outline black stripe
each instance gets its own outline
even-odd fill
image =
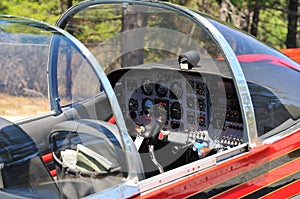
[[[249,199],[258,198],[263,196],[280,188],[287,185],[292,183],[299,179],[300,179],[300,171],[299,171],[294,174],[286,177],[280,180],[275,183],[271,184],[268,186],[264,187],[261,189],[246,196],[241,198],[242,199]]]
[[[300,157],[300,148],[297,149],[279,157],[269,162],[267,162],[260,166],[248,171],[234,177],[213,187],[209,188],[208,189],[187,198],[195,198],[193,199],[202,198],[209,198],[225,192],[234,187],[244,183],[265,173],[291,161],[299,157]],[[299,175],[298,178],[299,180]]]

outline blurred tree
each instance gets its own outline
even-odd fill
[[[298,11],[298,0],[289,0],[288,3],[288,29],[286,39],[286,47],[289,48],[296,48],[297,46],[296,37],[297,39],[297,33]]]
[[[67,61],[66,68],[66,80],[65,84],[66,90],[66,97],[67,99],[71,99],[72,97],[72,75],[71,60],[72,59],[69,51],[68,53],[67,51],[66,56]],[[62,14],[69,8],[72,7],[73,3],[73,0],[58,0],[60,1],[58,11],[61,15]],[[73,34],[72,32],[69,33]]]
[[[259,28],[258,26],[259,30],[257,37],[260,40],[278,49],[285,48],[285,42],[287,31],[287,18],[285,4],[286,0],[273,0],[271,1],[266,1],[266,3],[262,5],[261,6],[260,19]]]
[[[5,14],[28,17],[47,22],[51,24],[55,24],[56,21],[62,13],[66,11],[69,7],[76,3],[77,3],[83,0],[53,0],[49,1],[45,0],[26,0],[28,1],[20,0],[1,0],[0,3],[0,13]]]
[[[298,28],[299,15],[298,10],[299,4],[298,0],[249,0],[245,1],[241,0],[163,0],[166,1],[184,6],[207,13],[230,23],[239,28],[249,32],[260,40],[269,44],[276,48],[295,47],[300,47],[297,42]],[[71,6],[83,0],[54,0],[50,1],[42,0],[0,0],[0,13],[4,14],[19,15],[33,18],[54,24],[61,14],[67,10]]]
[[[8,14],[7,11],[7,6],[5,5],[4,4],[1,0],[0,3],[0,13],[4,14]]]
[[[1,11],[1,13],[5,13],[13,15],[22,16],[28,17],[44,21],[54,24],[57,19],[59,15],[58,10],[58,0],[49,1],[41,0],[31,0],[27,1],[19,0],[1,0],[2,5],[5,7],[5,10]]]
[[[72,7],[73,3],[73,0],[60,0],[59,7],[59,13],[62,14],[64,13],[62,12],[65,12],[68,8]]]
[[[143,34],[135,34],[135,32],[129,30],[133,29],[145,27],[147,23],[147,18],[143,15],[128,7],[123,6],[122,21],[122,32],[127,31],[126,34],[122,34],[122,67],[126,67],[129,66],[142,64],[144,59],[144,52],[143,48],[144,36]],[[137,45],[141,44],[140,45],[142,46],[135,46]]]
[[[298,19],[294,16],[299,16],[298,9],[299,4],[297,0],[249,0],[245,1],[239,0],[217,0],[214,2],[218,2],[218,6],[213,7],[215,10],[219,10],[219,14],[214,11],[209,13],[224,21],[228,22],[241,29],[251,34],[256,37],[260,40],[276,48],[299,47],[296,40],[297,38],[297,27]],[[288,8],[288,2],[293,1],[289,9]],[[287,21],[291,22],[288,23],[290,28],[287,28]],[[206,7],[203,4],[199,7]],[[287,44],[287,40],[290,40],[289,44]],[[289,29],[290,33],[288,34],[287,33]],[[290,15],[289,20],[288,19],[288,15]],[[289,34],[294,34],[290,36]]]
[[[259,1],[257,0],[255,0],[254,4],[250,6],[253,8],[251,9],[253,13],[252,16],[252,21],[251,25],[250,34],[254,35],[252,36],[257,36],[258,30],[259,17],[260,11]]]

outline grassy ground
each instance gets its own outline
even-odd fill
[[[0,117],[1,117],[14,121],[20,119],[20,118],[45,112],[49,111],[49,103],[47,98],[32,98],[28,97],[12,96],[5,94],[0,93]]]

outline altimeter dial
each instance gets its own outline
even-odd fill
[[[153,91],[153,84],[150,79],[144,79],[142,85],[142,90],[144,93],[145,94],[149,96],[150,95],[152,95]]]
[[[128,104],[129,108],[130,111],[134,111],[138,109],[138,100],[133,98],[130,99]]]

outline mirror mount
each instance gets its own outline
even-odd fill
[[[193,50],[191,51],[190,51],[183,53],[178,56],[178,60],[180,67],[181,70],[190,70],[195,67],[199,67],[198,63],[200,60],[200,55],[198,51]]]

